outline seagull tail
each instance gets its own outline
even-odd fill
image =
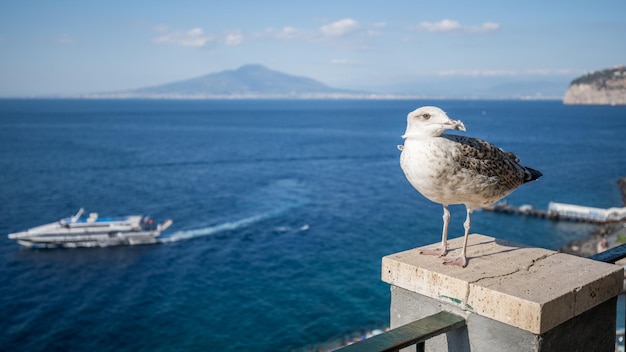
[[[525,174],[524,183],[530,182],[536,180],[543,175],[542,174],[540,171],[528,167],[524,167]]]

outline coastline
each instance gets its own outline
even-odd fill
[[[560,248],[559,251],[565,253],[583,257],[587,257],[617,246],[626,243],[619,239],[626,239],[626,222],[622,221],[602,225],[586,238],[585,239],[573,241]],[[605,240],[605,244],[603,244],[603,240]]]
[[[617,246],[626,243],[626,221],[619,221],[601,225],[585,239],[573,241],[564,246],[559,249],[560,252],[566,253],[583,257],[587,257]],[[622,196],[622,203],[626,208],[626,176],[616,180]],[[626,259],[618,262],[626,261]]]

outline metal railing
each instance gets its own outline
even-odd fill
[[[626,244],[622,244],[622,245],[614,247],[605,251],[596,254],[588,257],[590,259],[594,260],[613,264],[617,261],[621,259],[626,258]]]
[[[416,345],[417,352],[423,352],[425,348],[425,341],[431,338],[449,331],[466,325],[465,319],[457,315],[443,311],[438,313],[390,330],[386,332],[341,348],[336,351],[343,352],[395,352],[401,349],[409,346]],[[613,264],[617,261],[626,257],[626,244],[624,244],[594,255],[587,258],[594,260]]]
[[[448,312],[443,311],[402,326],[395,328],[383,333],[347,346],[337,350],[343,352],[394,352],[406,347],[413,345],[417,345],[417,352],[424,351],[424,342],[428,339],[466,325],[465,318]]]

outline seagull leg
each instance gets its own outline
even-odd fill
[[[468,241],[469,233],[471,226],[471,217],[472,209],[466,207],[467,211],[467,217],[464,223],[465,234],[464,235],[464,242],[461,254],[460,255],[447,258],[444,259],[443,264],[447,264],[459,266],[463,268],[467,266],[467,261],[466,252]]]
[[[444,209],[443,218],[443,222],[442,241],[440,246],[435,248],[428,248],[420,249],[419,253],[427,255],[435,255],[441,257],[445,256],[448,252],[447,245],[447,237],[448,229],[450,218],[450,213],[447,205],[443,205],[443,211]]]

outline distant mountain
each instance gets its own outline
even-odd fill
[[[626,105],[626,66],[620,66],[593,72],[579,77],[572,81],[567,91],[563,100],[564,104],[606,105]]]
[[[264,66],[255,64],[242,66],[238,69],[209,74],[199,77],[150,87],[116,92],[93,94],[89,97],[104,98],[153,98],[208,99],[232,98],[346,98],[362,96],[368,94],[363,92],[333,88],[325,84],[310,78],[291,75],[269,69]]]
[[[507,77],[431,77],[403,83],[394,83],[376,82],[365,88],[370,91],[337,89],[311,78],[286,74],[257,64],[251,64],[232,70],[227,70],[194,78],[160,85],[120,91],[77,95],[82,98],[145,99],[317,99],[433,99],[449,98],[472,99],[561,99],[567,83],[567,78],[546,79]]]

